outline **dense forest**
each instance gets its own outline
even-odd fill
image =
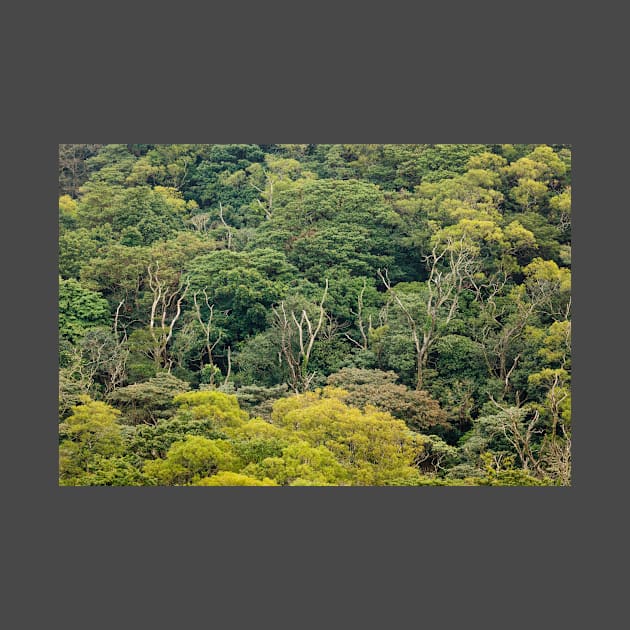
[[[59,484],[66,486],[566,486],[571,484],[571,146],[550,144],[231,144],[59,144]]]

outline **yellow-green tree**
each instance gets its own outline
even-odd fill
[[[395,419],[388,413],[379,411],[375,408],[367,406],[364,411],[348,406],[342,402],[343,390],[325,389],[279,400],[275,403],[272,418],[274,423],[289,430],[313,448],[325,447],[346,472],[348,483],[352,485],[381,485],[398,478],[415,476],[414,462],[422,452],[426,438],[408,429],[404,422]]]
[[[173,443],[165,459],[150,461],[145,464],[144,471],[147,476],[156,480],[158,485],[185,485],[196,482],[218,471],[229,471],[236,472],[239,467],[239,461],[228,441],[217,439],[213,440],[200,436],[192,436],[188,435],[184,440]]]
[[[95,467],[95,462],[100,458],[108,458],[121,454],[123,450],[123,439],[119,422],[120,411],[101,401],[94,401],[88,396],[80,396],[81,404],[72,407],[72,413],[66,420],[59,425],[60,442],[59,471],[61,485],[82,485],[79,478]]]

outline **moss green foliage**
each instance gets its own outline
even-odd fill
[[[571,484],[571,146],[536,144],[230,144],[95,144],[59,146],[59,481],[60,485],[313,486],[565,486]]]

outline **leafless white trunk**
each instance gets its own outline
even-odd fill
[[[366,288],[366,282],[364,278],[363,286],[357,297],[357,311],[355,312],[351,310],[350,313],[356,317],[357,324],[361,337],[361,342],[357,341],[347,333],[344,333],[344,336],[358,347],[364,350],[368,350],[368,339],[365,328],[365,323],[363,319],[363,298]],[[371,327],[371,319],[368,320],[368,331]]]
[[[280,303],[279,308],[274,308],[275,324],[280,332],[281,339],[279,355],[280,362],[284,359],[289,370],[289,385],[296,393],[308,390],[316,373],[308,373],[309,363],[315,341],[319,335],[326,315],[324,305],[328,290],[328,280],[326,279],[324,291],[319,306],[319,314],[316,324],[311,320],[304,309],[301,313],[299,320],[294,311],[287,314],[284,302]]]
[[[192,216],[189,221],[193,226],[197,232],[205,232],[211,216],[207,213],[203,213]]]
[[[462,238],[457,245],[450,242],[440,251],[436,248],[424,259],[429,271],[429,277],[427,281],[428,297],[424,307],[422,321],[409,310],[393,287],[386,270],[377,272],[385,287],[405,316],[407,320],[416,352],[416,389],[421,390],[423,383],[423,372],[426,366],[430,349],[440,336],[439,328],[447,326],[456,314],[461,293],[470,285],[476,266],[476,260]]]
[[[223,384],[226,385],[228,382],[231,375],[231,348],[232,347],[228,346],[227,351],[227,369],[225,379]]]
[[[188,291],[190,284],[188,280],[183,284],[179,284],[177,288],[173,288],[168,281],[160,277],[159,264],[155,262],[155,266],[151,264],[147,267],[149,287],[153,295],[153,299],[150,314],[149,329],[154,345],[152,351],[153,359],[158,367],[166,367],[169,371],[172,364],[169,360],[167,354],[167,347],[172,338],[175,325],[181,314],[181,305]]]
[[[222,335],[220,331],[215,341],[211,344],[212,324],[214,309],[214,304],[211,304],[206,289],[204,289],[203,292],[205,304],[209,311],[209,315],[207,319],[203,318],[200,305],[197,300],[198,293],[194,291],[193,298],[197,319],[204,333],[205,343],[205,347],[208,357],[208,364],[214,368],[213,351],[220,341]],[[212,372],[210,384],[214,386],[214,375]]]
[[[267,196],[266,204],[263,204],[261,200],[257,199],[258,204],[264,212],[267,219],[271,219],[273,212],[273,196],[274,192],[273,183],[272,179],[266,171],[264,171],[265,177],[267,181],[268,187],[268,191],[264,190],[252,183],[251,185],[258,191],[262,194]]]
[[[219,200],[220,215],[220,219],[227,231],[227,249],[230,250],[232,246],[232,229],[226,222],[223,215],[223,207],[221,202]]]
[[[517,453],[522,464],[523,468],[526,472],[533,472],[540,477],[544,476],[544,472],[542,468],[540,458],[534,454],[532,448],[534,435],[541,432],[537,427],[539,420],[539,411],[535,410],[528,423],[520,422],[524,410],[511,407],[507,407],[500,404],[490,395],[491,400],[502,413],[503,421],[500,428],[503,435]]]

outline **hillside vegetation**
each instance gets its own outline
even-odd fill
[[[68,144],[59,146],[59,479],[60,485],[332,486],[347,485],[472,486],[563,486],[571,483],[571,145],[479,144],[352,145],[344,144],[169,144]]]

